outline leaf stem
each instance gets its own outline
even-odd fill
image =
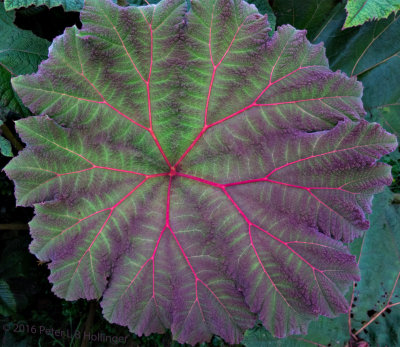
[[[93,324],[95,313],[96,305],[96,301],[91,301],[90,303],[88,316],[87,317],[85,324],[84,332],[81,347],[88,347],[89,343],[88,345],[89,339],[88,339],[90,332],[91,328]]]
[[[396,193],[394,194],[393,195],[392,204],[400,204],[400,193]]]
[[[383,309],[379,312],[373,315],[369,322],[365,323],[355,334],[356,336],[360,333],[365,329],[374,321],[381,315],[389,308],[399,305],[400,305],[400,302],[392,303],[390,303],[391,300],[396,287],[400,278],[400,271],[397,276],[391,292],[390,295],[387,300],[387,303]]]
[[[117,0],[117,4],[122,7],[127,7],[128,5],[128,4],[127,0]]]
[[[29,228],[28,224],[21,224],[13,223],[11,224],[0,224],[0,230],[29,230]]]
[[[3,123],[0,127],[5,138],[9,140],[13,147],[18,151],[22,150],[24,147],[12,133],[10,129],[8,128],[6,124]]]

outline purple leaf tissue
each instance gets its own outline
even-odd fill
[[[309,44],[303,32],[288,25],[280,27],[271,38],[267,16],[260,15],[255,6],[240,0],[192,0],[188,10],[186,0],[163,0],[159,4],[140,7],[119,7],[110,0],[86,0],[81,16],[83,29],[69,28],[51,46],[48,59],[41,64],[37,73],[13,78],[13,86],[27,107],[37,115],[17,122],[17,129],[26,147],[6,168],[7,175],[15,181],[18,205],[35,207],[35,216],[30,225],[32,240],[30,250],[42,261],[49,263],[54,294],[67,300],[100,299],[105,319],[125,326],[138,335],[171,331],[175,340],[192,344],[210,340],[214,333],[232,344],[240,342],[246,329],[253,327],[258,318],[275,337],[306,333],[309,322],[320,315],[334,317],[349,310],[344,294],[352,282],[360,279],[356,259],[344,244],[361,235],[370,226],[365,214],[371,213],[372,196],[391,183],[390,166],[376,161],[396,148],[396,138],[377,124],[365,122],[361,99],[362,85],[355,79],[329,69],[323,46]]]

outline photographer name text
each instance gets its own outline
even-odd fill
[[[126,344],[127,338],[130,336],[118,336],[108,335],[102,332],[92,333],[85,332],[81,333],[79,330],[71,331],[68,329],[65,330],[61,329],[56,329],[52,327],[48,327],[41,325],[33,325],[18,323],[3,323],[3,331],[17,333],[35,335],[45,335],[52,336],[55,338],[60,338],[75,339],[79,340],[82,338],[89,341],[94,342],[106,342],[114,344]]]

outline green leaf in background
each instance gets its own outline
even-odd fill
[[[0,153],[4,156],[13,157],[13,155],[10,142],[2,136],[0,134]],[[0,120],[0,125],[1,127],[2,123]]]
[[[347,315],[344,314],[334,319],[330,319],[325,317],[321,317],[316,321],[310,323],[308,330],[308,334],[305,336],[290,336],[284,339],[279,339],[275,338],[266,330],[262,327],[258,326],[250,330],[246,331],[244,340],[242,342],[243,345],[247,347],[309,347],[318,346],[343,347],[349,340],[349,335],[347,319]]]
[[[11,149],[11,144],[7,139],[2,136],[1,137],[2,131],[2,125],[3,125],[8,113],[6,109],[2,107],[0,107],[0,154],[4,156],[13,157],[12,148]]]
[[[299,2],[280,0],[274,0],[273,8],[277,16],[277,25],[290,24],[297,28],[308,30],[307,37],[313,44],[324,42],[330,67],[334,70],[341,70],[351,76],[356,76],[364,85],[363,103],[368,113],[366,120],[380,123],[385,129],[400,136],[400,85],[398,81],[400,68],[400,27],[399,14],[392,13],[389,18],[367,23],[359,27],[342,30],[346,17],[345,3],[339,3],[333,0],[322,1],[318,0],[306,0]],[[400,159],[400,153],[399,149],[388,156],[395,160]]]
[[[10,289],[9,284],[8,286],[7,282],[2,279],[0,279],[0,315],[7,317],[14,313],[16,310],[16,302],[13,294]]]
[[[273,9],[277,17],[277,25],[290,24],[298,29],[306,29],[308,33],[307,37],[310,41],[317,35],[320,29],[323,24],[331,14],[332,10],[339,1],[337,0],[307,0],[299,1],[275,0],[273,3]],[[267,0],[264,0],[266,4]]]
[[[393,12],[397,12],[400,8],[400,0],[348,0],[346,7],[346,10],[348,14],[345,22],[344,27],[345,28],[362,25],[364,23],[375,19],[379,19],[386,18]]]
[[[400,40],[398,39],[400,34],[400,23],[399,19],[400,13],[396,17],[393,13],[388,19],[367,23],[361,27],[342,31],[341,27],[345,17],[345,12],[339,4],[338,11],[335,11],[335,15],[325,27],[318,37],[313,43],[324,42],[326,48],[330,66],[334,70],[340,69],[350,76],[356,76],[358,80],[361,80],[364,86],[364,94],[363,101],[364,105],[368,110],[398,101],[400,97],[400,86],[398,82],[398,74],[400,70]]]
[[[377,122],[381,124],[385,129],[394,134],[400,139],[400,97],[394,103],[381,106],[371,110],[368,114],[366,118],[371,122]],[[396,161],[400,161],[400,153],[399,148],[397,150],[387,155],[392,159]],[[394,163],[390,163],[390,165],[394,165]]]
[[[389,18],[378,21],[367,23],[361,27],[341,30],[347,14],[342,3],[331,9],[336,1],[325,1],[307,0],[298,5],[287,1],[279,0],[274,2],[274,9],[277,13],[278,25],[289,23],[300,29],[308,29],[307,37],[314,43],[323,42],[326,48],[330,67],[334,70],[341,70],[351,76],[356,76],[364,85],[363,103],[367,110],[388,108],[393,107],[394,112],[398,113],[400,104],[400,86],[398,79],[400,68],[400,23],[399,18],[400,14],[396,15],[392,14]],[[319,27],[312,27],[306,23],[311,21],[313,16],[319,23]],[[314,8],[314,12],[307,11]],[[319,21],[324,17],[324,22]],[[296,14],[293,21],[293,14]]]
[[[322,26],[318,35],[313,39],[313,43],[324,42],[326,48],[330,66],[334,70],[341,70],[351,76],[355,76],[364,84],[363,103],[368,113],[366,119],[380,123],[384,128],[400,137],[400,85],[399,81],[400,61],[400,14],[391,14],[389,18],[367,23],[360,27],[341,30],[346,17],[344,6],[340,4],[333,10],[332,14]],[[400,159],[398,150],[389,155],[393,159]]]
[[[32,5],[38,6],[45,5],[49,8],[62,5],[66,11],[78,11],[82,10],[84,4],[84,0],[5,0],[4,2],[5,8],[7,11],[18,8],[31,6]]]
[[[246,0],[249,4],[254,4],[262,15],[267,14],[269,23],[272,30],[268,33],[271,37],[274,33],[276,25],[276,18],[274,14],[273,10],[269,4],[268,0]]]
[[[11,78],[23,74],[29,74],[37,71],[38,66],[41,61],[47,58],[48,48],[50,44],[48,41],[37,37],[31,32],[19,29],[13,24],[14,18],[14,12],[5,12],[3,5],[0,3],[0,30],[1,34],[0,47],[0,105],[8,108],[23,115],[29,115],[30,113],[26,107],[22,103],[14,91],[10,83]]]
[[[344,314],[335,319],[321,317],[316,321],[310,322],[307,336],[291,336],[285,339],[275,339],[263,328],[259,326],[247,331],[243,343],[247,347],[311,347],[316,345],[321,346],[342,346],[362,341],[366,341],[372,346],[400,346],[400,334],[399,330],[400,322],[400,231],[400,204],[394,204],[395,196],[387,187],[384,192],[375,197],[373,203],[373,212],[370,218],[371,227],[362,238],[350,245],[352,253],[357,256],[361,272],[361,282],[346,294],[353,307],[348,315]]]
[[[370,218],[371,228],[366,232],[359,261],[362,277],[355,291],[355,306],[353,310],[352,328],[356,330],[355,334],[365,340],[369,341],[372,346],[400,346],[400,285],[399,281],[400,271],[400,204],[393,203],[395,195],[386,188],[384,192],[376,196],[373,203],[373,213]]]
[[[343,315],[334,320],[322,317],[317,321],[310,324],[307,336],[291,337],[285,340],[274,339],[262,328],[256,328],[247,332],[244,342],[246,346],[294,346],[298,347],[320,345],[342,346],[348,343],[359,342],[363,339],[373,345],[392,346],[399,345],[400,307],[398,303],[399,285],[395,286],[400,269],[400,245],[399,241],[400,225],[399,205],[389,204],[394,195],[387,189],[374,200],[374,213],[370,218],[371,228],[365,236],[360,261],[362,284],[355,287],[354,310],[348,315]],[[279,25],[290,23],[309,30],[307,36],[314,43],[324,42],[330,65],[333,70],[341,70],[363,82],[364,88],[363,102],[368,112],[367,120],[379,122],[388,130],[400,137],[400,85],[398,81],[400,68],[400,30],[399,15],[391,14],[389,18],[367,23],[360,27],[342,30],[346,15],[345,4],[339,4],[327,15],[321,9],[315,13],[324,13],[325,19],[316,30],[311,30],[308,24],[301,18],[293,17],[293,13],[300,13],[301,6],[305,9],[313,4],[314,0],[307,0],[298,5],[276,0],[274,4]],[[360,255],[362,240],[358,240],[352,246],[352,254]],[[391,308],[383,313],[393,289]],[[282,4],[286,6],[288,14],[278,12],[283,9]],[[352,291],[347,294],[347,299],[352,299]],[[389,156],[399,156],[398,150]],[[365,329],[359,330],[373,320]],[[353,335],[349,334],[353,328]]]

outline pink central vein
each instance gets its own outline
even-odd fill
[[[171,227],[169,225],[169,228],[175,240],[175,241],[179,248],[189,267],[195,279],[195,299],[192,306],[192,308],[195,303],[197,303],[201,312],[203,320],[205,320],[203,312],[201,308],[200,303],[198,296],[198,282],[200,282],[213,296],[221,306],[230,318],[233,319],[233,318],[228,310],[217,295],[214,292],[205,282],[200,279],[190,262],[189,258],[186,254],[175,233]],[[191,312],[189,311],[188,315]]]
[[[259,106],[271,106],[317,100],[321,100],[327,98],[340,98],[344,96],[323,97],[312,99],[291,101],[265,104],[257,104],[258,99],[273,85],[278,82],[300,70],[314,66],[301,67],[280,78],[272,82],[273,69],[271,72],[269,84],[251,104],[244,108],[218,121],[211,124],[207,124],[207,116],[211,93],[217,69],[228,53],[238,33],[244,22],[239,26],[228,48],[218,64],[214,64],[211,47],[211,30],[213,15],[212,15],[210,30],[210,39],[209,43],[210,59],[213,67],[213,71],[209,87],[205,110],[204,121],[204,127],[192,143],[174,166],[175,168],[191,150],[198,141],[209,128],[221,123],[239,114],[252,107]],[[220,188],[222,189],[228,198],[249,225],[249,237],[254,251],[265,273],[275,288],[290,307],[289,304],[279,291],[266,271],[262,264],[252,239],[251,230],[251,225],[262,231],[286,247],[297,256],[313,270],[315,281],[315,270],[325,275],[322,271],[316,268],[289,246],[289,242],[284,242],[267,231],[251,222],[227,192],[226,187],[234,185],[261,181],[261,180],[307,190],[316,189],[344,189],[338,188],[308,187],[297,186],[275,181],[268,179],[271,174],[282,168],[295,163],[296,162],[292,162],[274,170],[264,178],[257,180],[251,180],[223,185],[185,174],[177,173],[177,175],[191,179]],[[155,301],[155,278],[154,259],[162,237],[166,229],[169,229],[174,239],[186,261],[195,279],[195,299],[193,304],[198,304],[204,319],[204,315],[199,302],[198,293],[198,282],[202,283],[212,294],[230,316],[226,308],[215,293],[198,276],[171,226],[169,222],[170,200],[172,176],[170,177],[168,189],[166,220],[164,227],[161,231],[152,254],[141,267],[125,291],[130,287],[147,263],[152,260],[153,266],[153,298]],[[110,22],[119,38],[121,43],[133,66],[140,77],[146,85],[149,119],[149,129],[133,120],[107,102],[103,96],[91,82],[84,76],[83,71],[81,74],[96,91],[102,99],[102,102],[80,99],[92,102],[105,104],[116,112],[136,125],[149,131],[164,159],[170,168],[172,168],[152,128],[152,120],[150,90],[150,82],[153,60],[153,37],[152,22],[150,25],[145,18],[150,30],[151,42],[151,59],[148,79],[145,80],[134,63],[120,35],[113,24]],[[87,171],[96,168],[137,174],[145,176],[144,180],[142,181],[133,189],[113,206],[102,210],[97,211],[81,219],[70,227],[62,231],[60,235],[81,222],[108,209],[109,213],[105,221],[87,249],[80,259],[74,273],[76,273],[81,262],[105,227],[110,219],[115,209],[151,177],[165,176],[169,173],[163,173],[150,176],[132,171],[122,170],[99,166],[97,166],[79,154],[74,153],[92,165],[93,167],[73,172],[60,174],[56,177],[65,175]],[[308,159],[307,158],[296,161],[297,162]]]
[[[92,167],[85,169],[74,171],[73,172],[59,173],[53,171],[41,169],[39,170],[53,173],[55,176],[43,182],[36,186],[36,189],[54,180],[59,177],[80,173],[93,170],[94,169],[101,169],[118,172],[127,173],[142,176],[144,176],[148,178],[154,177],[162,175],[162,176],[167,175],[168,175],[168,173],[164,173],[151,175],[147,175],[142,173],[139,173],[134,171],[124,170],[107,167],[103,167],[94,165]]]
[[[47,141],[64,150],[72,154],[77,156],[91,165],[91,167],[80,170],[73,171],[64,173],[58,173],[54,171],[49,170],[40,168],[34,168],[42,171],[49,172],[54,174],[55,176],[41,183],[38,187],[47,183],[59,177],[69,175],[76,174],[88,171],[95,169],[99,169],[118,172],[127,173],[141,176],[145,176],[149,178],[157,175],[149,175],[141,173],[135,171],[120,169],[109,167],[96,165],[91,161],[84,156],[66,147],[60,145],[50,140],[46,139]],[[38,135],[41,137],[43,135]]]
[[[250,183],[261,182],[268,182],[286,186],[290,187],[297,188],[308,191],[313,190],[339,190],[352,194],[358,194],[360,193],[356,193],[343,189],[342,186],[338,187],[309,187],[297,185],[290,184],[278,181],[267,179],[269,178],[261,178],[259,179],[253,179],[225,184],[224,186],[227,187],[237,185],[241,185]]]
[[[269,179],[265,177],[257,179],[252,179],[224,184],[218,183],[211,181],[195,176],[178,172],[176,175],[182,177],[194,180],[208,185],[217,187],[218,188],[223,189],[227,187],[238,185],[242,185],[251,183],[262,182],[268,182],[272,183],[291,187],[301,189],[308,191],[315,190],[340,190],[352,194],[360,194],[353,192],[349,191],[342,188],[344,186],[349,183],[346,183],[339,187],[309,187],[291,184],[286,183]]]
[[[111,215],[116,208],[131,195],[132,195],[134,191],[135,191],[148,180],[152,178],[160,177],[169,175],[167,174],[169,173],[159,173],[161,174],[147,175],[146,175],[144,179],[137,185],[127,194],[115,204],[113,206],[96,211],[82,218],[78,219],[78,221],[72,225],[65,229],[64,229],[58,234],[50,239],[49,242],[58,237],[62,235],[66,232],[82,222],[96,215],[105,211],[110,211]],[[85,254],[87,253],[86,251]]]
[[[167,199],[165,219],[165,223],[159,235],[154,248],[152,255],[144,262],[136,273],[131,281],[122,294],[120,298],[125,295],[128,290],[135,282],[137,278],[146,265],[151,261],[153,265],[152,268],[152,297],[157,305],[155,297],[155,258],[161,239],[167,228],[169,228],[170,200],[171,187],[172,181],[172,177],[170,177],[168,187]]]
[[[103,13],[115,31],[122,46],[132,65],[142,81],[145,83],[146,87],[147,98],[149,119],[149,126],[148,128],[134,120],[115,107],[109,103],[103,95],[97,88],[85,75],[83,71],[83,67],[81,63],[81,73],[68,64],[67,65],[74,71],[85,79],[90,86],[94,89],[101,99],[102,101],[91,100],[87,99],[64,94],[63,95],[74,98],[80,100],[88,102],[107,105],[111,109],[132,123],[141,128],[149,132],[153,139],[158,149],[159,150],[168,166],[171,167],[171,165],[162,148],[162,147],[153,130],[152,121],[151,99],[150,94],[150,81],[152,72],[153,60],[153,31],[152,26],[153,18],[150,24],[142,12],[140,11],[144,19],[149,27],[150,35],[150,62],[148,80],[144,79],[133,60],[126,46],[117,29],[113,24],[109,18],[106,13]],[[154,11],[155,7],[153,10],[153,16],[154,18]]]
[[[167,198],[167,202],[165,223],[159,235],[151,257],[148,258],[141,266],[132,279],[129,284],[126,288],[121,296],[125,295],[128,290],[135,282],[137,278],[146,265],[151,261],[153,266],[152,267],[152,296],[157,306],[155,291],[155,257],[162,237],[167,229],[170,231],[177,245],[193,275],[195,280],[195,298],[192,306],[188,314],[189,314],[196,302],[202,315],[203,320],[205,321],[204,314],[200,304],[198,293],[198,283],[200,282],[207,289],[208,289],[217,301],[223,308],[230,318],[233,318],[226,307],[219,298],[214,292],[204,281],[200,279],[193,267],[187,255],[177,237],[170,224],[170,213],[171,193],[172,177],[170,177],[169,181]]]
[[[84,253],[80,259],[77,264],[77,266],[72,277],[76,274],[81,262],[87,253],[90,252],[91,248],[107,224],[112,215],[116,208],[120,205],[130,196],[141,186],[150,178],[147,177],[143,180],[137,185],[127,194],[117,202],[117,203],[110,207],[96,212],[82,219],[73,225],[75,225],[79,224],[82,221],[87,219],[92,216],[104,211],[109,210],[109,214],[108,214],[107,218],[96,235],[93,239],[91,243]],[[61,234],[57,235],[58,237],[62,234],[67,230],[71,228],[72,227],[69,228],[64,230]]]
[[[315,274],[316,272],[320,273],[330,281],[328,277],[325,275],[324,271],[317,268],[310,263],[289,245],[292,242],[286,242],[275,236],[266,230],[257,225],[250,221],[250,220],[233,199],[226,190],[224,187],[223,191],[232,204],[236,209],[240,215],[244,218],[249,227],[249,237],[251,245],[261,267],[275,289],[286,303],[289,307],[293,308],[287,301],[283,295],[279,290],[276,285],[273,281],[263,265],[259,256],[256,248],[253,241],[251,233],[251,228],[252,226],[258,229],[269,236],[273,239],[281,244],[291,251],[295,255],[303,262],[307,265],[312,269],[314,279],[319,288],[319,284]]]
[[[117,29],[107,15],[107,13],[103,11],[104,15],[110,24],[117,35],[124,50],[130,61],[132,65],[136,71],[138,75],[139,75],[143,82],[147,82],[146,81],[141,74],[138,69],[131,56],[128,51],[124,42],[119,33]]]
[[[298,68],[285,75],[278,79],[274,81],[270,81],[264,90],[258,95],[252,103],[243,108],[220,120],[210,124],[207,124],[207,117],[211,92],[217,68],[222,61],[222,59],[218,64],[218,65],[214,65],[213,72],[211,79],[206,105],[205,112],[205,122],[203,128],[192,143],[179,159],[174,166],[175,167],[186,157],[195,145],[209,128],[213,127],[226,121],[254,107],[262,107],[275,106],[287,104],[293,104],[310,101],[318,101],[326,99],[334,98],[338,98],[349,97],[347,96],[327,96],[318,98],[299,100],[280,102],[276,103],[262,104],[258,104],[257,102],[261,97],[270,87],[294,74],[299,71],[316,67],[316,65],[312,65]]]
[[[153,35],[153,30],[152,26],[154,15],[155,7],[153,10],[153,16],[150,24],[142,12],[141,12],[149,28],[150,34],[150,62],[148,80],[143,80],[146,85],[147,99],[148,106],[149,122],[149,128],[145,129],[148,130],[152,137],[159,151],[163,157],[169,168],[171,168],[171,165],[157,137],[154,132],[153,128],[152,119],[151,97],[150,90],[150,82],[152,74],[153,58],[153,50],[154,52],[153,43],[154,40]]]
[[[190,179],[212,186],[219,188],[225,191],[226,187],[241,185],[259,182],[267,182],[281,185],[304,190],[308,192],[317,202],[325,207],[332,212],[341,216],[337,211],[333,209],[316,196],[311,190],[337,190],[356,195],[361,193],[352,192],[344,189],[342,187],[350,183],[346,183],[339,187],[309,187],[297,185],[290,184],[282,182],[269,179],[268,178],[271,174],[269,174],[265,177],[257,179],[253,179],[223,184],[218,183],[194,176],[182,173],[177,173],[177,176],[184,177]],[[313,156],[308,158],[295,161],[298,162],[315,157]],[[287,164],[277,169],[281,169],[289,165]],[[327,154],[335,152],[335,151],[324,153]],[[276,168],[273,172],[277,172]],[[290,164],[296,163],[294,162]]]
[[[245,18],[241,25],[237,29],[227,49],[217,64],[214,63],[212,52],[212,46],[211,42],[212,36],[212,30],[213,20],[216,2],[214,4],[211,19],[209,34],[209,49],[210,59],[213,70],[209,86],[204,115],[204,125],[202,129],[195,139],[179,159],[173,167],[176,168],[179,164],[186,156],[192,149],[198,141],[203,135],[211,126],[207,124],[207,118],[209,106],[210,99],[215,77],[218,68],[221,64],[229,52],[240,30],[249,16]]]
[[[308,187],[296,185],[289,184],[282,182],[270,180],[266,178],[254,179],[244,181],[236,182],[225,184],[221,184],[204,179],[194,176],[186,174],[181,173],[177,173],[177,176],[179,176],[194,180],[205,184],[219,188],[225,191],[226,187],[234,186],[237,185],[241,185],[259,182],[268,182],[272,183],[291,187],[301,189],[306,191],[319,203],[324,206],[332,212],[341,216],[339,213],[330,207],[321,200],[314,194],[310,191],[314,189],[316,190],[320,189],[337,190],[343,191],[352,194],[358,194],[360,193],[355,193],[342,189],[342,187],[334,187],[330,188],[326,187]]]
[[[336,153],[344,151],[353,150],[357,149],[372,146],[369,144],[365,145],[359,145],[347,148],[340,149],[336,149],[331,151],[319,154],[314,155],[294,161],[287,163],[273,170],[268,174],[264,177],[266,179],[276,172],[288,166],[304,161],[309,160],[313,158],[324,156],[330,154]]]

